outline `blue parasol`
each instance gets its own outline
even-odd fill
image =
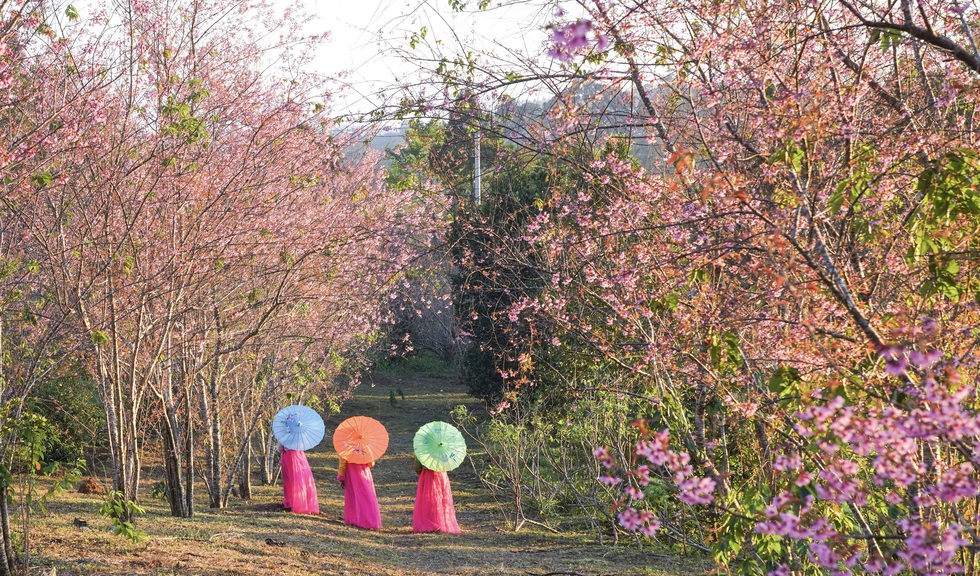
[[[283,447],[290,450],[307,450],[313,448],[322,440],[325,430],[323,420],[317,412],[311,408],[301,405],[293,405],[282,409],[274,416],[272,424],[272,432]]]

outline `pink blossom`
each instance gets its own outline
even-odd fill
[[[550,39],[551,45],[548,51],[549,56],[558,60],[567,61],[571,60],[575,54],[590,45],[589,35],[593,30],[593,23],[589,20],[581,19],[575,22],[559,26],[553,26]],[[609,43],[604,34],[594,34],[596,48],[601,51],[606,49]]]
[[[642,520],[638,511],[632,508],[627,508],[618,514],[619,523],[628,531],[636,531],[642,524]]]
[[[620,483],[622,479],[617,477],[608,475],[603,475],[599,477],[599,482],[606,485],[613,486]]]
[[[909,361],[918,368],[926,370],[932,368],[942,358],[943,354],[941,350],[937,349],[931,349],[924,353],[914,350],[909,353]]]
[[[654,537],[661,526],[661,522],[656,519],[652,519],[647,522],[641,526],[640,533],[648,537]]]
[[[641,500],[644,496],[644,492],[638,488],[633,486],[627,486],[624,488],[624,492],[631,500]]]
[[[713,492],[716,486],[715,481],[710,478],[684,478],[676,483],[679,489],[678,498],[685,503],[693,505],[702,504],[710,504],[713,500]]]
[[[802,460],[798,453],[794,453],[790,455],[781,454],[777,456],[773,464],[773,469],[779,471],[798,470],[802,465]]]
[[[903,347],[895,345],[891,345],[882,348],[879,352],[879,356],[885,360],[885,372],[894,376],[901,376],[907,371],[908,365],[908,360],[906,356],[906,351]]]

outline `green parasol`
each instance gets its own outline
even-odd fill
[[[425,468],[435,471],[448,471],[456,468],[461,464],[466,455],[466,443],[460,431],[452,425],[445,422],[435,421],[423,425],[416,433],[413,444],[416,457]]]

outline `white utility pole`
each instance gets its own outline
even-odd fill
[[[481,203],[481,134],[479,128],[476,129],[474,140],[474,184],[473,199],[475,204],[478,205]]]

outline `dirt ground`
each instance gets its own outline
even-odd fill
[[[409,375],[373,377],[341,411],[327,419],[328,438],[308,454],[317,482],[321,511],[319,516],[292,515],[281,511],[281,486],[256,486],[250,503],[233,498],[227,510],[208,510],[206,501],[199,501],[194,519],[171,518],[167,502],[144,495],[142,502],[148,513],[136,525],[149,535],[137,544],[108,532],[110,522],[96,513],[103,497],[72,492],[58,496],[45,515],[33,517],[31,574],[88,575],[380,575],[401,576],[434,574],[551,576],[704,574],[711,567],[704,559],[680,558],[631,545],[599,546],[590,534],[557,534],[528,525],[515,534],[505,522],[469,464],[450,472],[461,535],[413,534],[410,527],[416,479],[412,466],[412,437],[419,426],[431,420],[450,421],[449,410],[457,404],[478,404],[449,379]],[[385,423],[391,438],[387,454],[375,464],[374,474],[384,525],[382,532],[365,531],[342,524],[343,494],[335,479],[337,462],[328,437],[342,419],[355,414],[369,415]],[[74,519],[87,521],[88,528],[77,528]],[[393,406],[388,397],[394,389],[398,403]],[[147,486],[158,479],[149,477]]]

